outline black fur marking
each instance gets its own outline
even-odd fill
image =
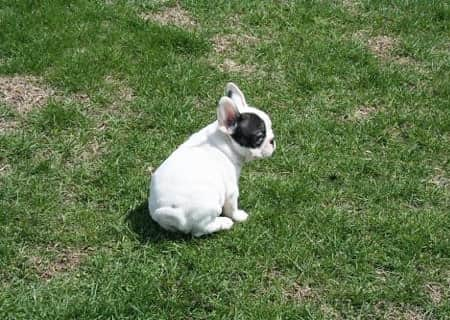
[[[260,117],[255,114],[251,113],[241,113],[237,120],[237,125],[231,137],[240,145],[244,147],[251,148],[256,148],[260,147],[263,143],[266,137],[266,127],[264,121]]]

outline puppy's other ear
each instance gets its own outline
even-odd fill
[[[242,92],[241,91],[234,83],[231,82],[226,85],[225,91],[225,95],[233,100],[238,109],[238,110],[242,112],[243,110],[247,105],[245,98]]]
[[[219,126],[219,129],[223,132],[229,134],[233,133],[237,125],[237,121],[240,115],[239,111],[235,104],[233,100],[227,97],[222,97],[219,102],[218,110],[217,114]]]

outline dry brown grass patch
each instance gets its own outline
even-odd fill
[[[194,28],[197,24],[188,11],[187,11],[182,8],[177,4],[176,6],[167,8],[164,10],[159,12],[155,12],[141,13],[140,17],[146,21],[150,20],[159,24],[164,25],[174,25],[183,28]]]
[[[77,146],[73,151],[73,156],[65,162],[65,167],[70,168],[88,166],[99,161],[102,155],[106,153],[108,149],[108,144],[101,140],[96,137],[92,137],[87,143]],[[65,198],[69,199],[74,198],[71,194],[73,192],[67,191]]]
[[[284,291],[284,294],[287,298],[298,301],[304,301],[315,297],[316,296],[313,290],[309,285],[301,284],[298,281],[294,282],[290,288]]]
[[[10,165],[6,163],[1,163],[0,161],[0,177],[6,176],[9,172],[10,170]]]
[[[424,320],[428,318],[424,312],[420,309],[416,307],[408,305],[397,305],[392,303],[386,302],[379,302],[375,307],[375,311],[376,315],[383,319],[392,320]]]
[[[39,276],[41,278],[48,281],[60,274],[70,272],[78,268],[84,260],[93,249],[89,247],[81,248],[60,248],[58,245],[44,249],[53,256],[50,258],[43,258],[39,256],[33,256],[29,259],[33,268]]]
[[[36,77],[30,76],[13,76],[11,77],[0,77],[0,100],[8,105],[12,106],[20,113],[26,113],[37,107],[41,107],[45,105],[50,97],[54,94],[54,90],[42,84],[42,80]]]
[[[397,56],[393,58],[393,61],[398,64],[403,65],[414,65],[418,63],[413,59],[409,57],[399,56]]]
[[[354,122],[367,120],[374,116],[374,115],[380,111],[380,109],[376,107],[363,105],[359,107],[350,114],[347,114],[343,116],[343,120],[346,121],[356,121]]]
[[[282,272],[276,268],[272,268],[268,270],[265,273],[266,278],[270,281],[274,280],[278,280],[284,278],[284,276]]]
[[[41,78],[32,76],[16,76],[9,77],[0,77],[0,101],[15,108],[20,113],[25,113],[30,111],[35,107],[40,107],[45,105],[51,97],[58,101],[73,100],[82,103],[90,103],[90,97],[84,93],[76,93],[66,97],[61,93],[47,85]]]
[[[320,300],[319,298],[318,292],[305,283],[303,283],[298,280],[294,280],[283,273],[283,272],[276,268],[272,268],[267,270],[264,274],[266,280],[269,286],[280,286],[281,291],[284,298],[298,302],[304,302],[311,299],[316,299]],[[327,310],[327,313],[335,313],[331,310]]]
[[[388,277],[389,277],[389,272],[383,269],[378,268],[378,269],[375,270],[375,274],[376,274],[378,279],[384,282],[386,282]]]
[[[321,313],[322,311],[323,315],[324,313],[325,319],[333,319],[337,320],[338,319],[342,319],[342,317],[339,312],[339,311],[335,309],[332,306],[324,304],[320,306]]]
[[[354,15],[358,14],[360,7],[361,2],[354,0],[342,0],[341,3],[344,8],[351,14]]]
[[[13,131],[18,127],[18,123],[17,121],[0,118],[0,134],[9,133],[7,132]]]
[[[210,39],[213,45],[214,50],[207,59],[207,63],[225,73],[239,73],[246,76],[253,75],[257,72],[259,77],[266,74],[259,66],[249,63],[244,63],[238,62],[239,53],[248,48],[253,47],[262,41],[262,39],[248,33],[244,28],[239,15],[227,17],[227,19],[233,27],[232,33],[223,34],[223,33],[215,35]]]
[[[450,179],[446,176],[446,172],[440,168],[435,168],[435,173],[431,179],[430,178],[429,183],[441,188],[450,188]]]
[[[420,65],[417,61],[410,57],[396,55],[392,52],[401,44],[401,40],[385,35],[370,37],[367,31],[363,30],[353,34],[353,38],[365,44],[372,54],[382,61],[387,62],[392,62],[400,65],[409,66],[413,66],[417,67]]]
[[[94,140],[88,143],[80,154],[77,160],[77,162],[90,162],[95,159],[97,159],[100,155],[104,153],[105,149],[105,145],[101,143],[96,139],[94,139]]]
[[[403,141],[404,139],[404,134],[402,128],[400,128],[397,126],[392,126],[394,127],[389,127],[384,130],[384,133],[388,136],[393,140],[398,141]]]
[[[217,66],[220,71],[225,72],[239,73],[243,74],[248,75],[255,73],[257,70],[256,66],[248,64],[241,64],[231,59],[227,58],[221,63],[218,63]]]
[[[425,289],[429,296],[431,300],[434,304],[439,304],[442,302],[444,294],[442,287],[440,285],[432,283],[430,283],[425,286]]]
[[[70,98],[71,99],[77,102],[84,104],[90,104],[91,102],[91,100],[88,94],[79,92],[71,95]]]
[[[78,93],[67,96],[45,84],[43,80],[40,78],[32,76],[8,76],[0,77],[0,102],[5,104],[16,111],[21,116],[26,114],[36,108],[40,108],[46,105],[50,98],[57,102],[63,102],[72,101],[83,104],[90,104],[91,101],[88,95],[83,93]],[[20,126],[20,122],[12,119],[7,119],[0,116],[0,134],[16,130]]]
[[[255,37],[247,35],[240,36],[235,34],[226,36],[220,35],[216,35],[212,40],[214,47],[214,54],[211,54],[207,59],[207,63],[225,73],[237,73],[248,76],[253,75],[257,72],[260,76],[263,72],[261,69],[254,65],[246,63],[238,63],[233,57],[237,53],[238,49],[245,45],[257,43],[259,40]]]
[[[194,107],[198,109],[201,109],[205,107],[206,105],[207,107],[207,103],[198,97],[194,97],[191,102]]]
[[[106,84],[114,89],[114,94],[113,98],[114,100],[112,104],[113,109],[120,107],[125,103],[133,101],[135,97],[134,91],[123,81],[118,79],[113,76],[108,76],[104,79]]]
[[[395,39],[391,37],[387,36],[378,36],[370,38],[369,38],[367,43],[370,51],[379,58],[387,60],[391,55],[392,50],[393,50],[398,43],[399,42]]]
[[[214,50],[216,53],[220,54],[236,52],[239,48],[251,46],[257,44],[260,40],[256,37],[251,35],[245,34],[235,34],[223,35],[217,34],[212,39]]]
[[[359,108],[358,108],[353,115],[354,119],[359,120],[363,120],[368,118],[377,112],[377,109],[373,107],[367,106],[363,106]]]

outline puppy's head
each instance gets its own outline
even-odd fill
[[[275,149],[275,143],[271,120],[267,114],[258,109],[248,106],[244,96],[237,86],[232,83],[226,85],[225,96],[220,99],[218,109],[218,121],[220,130],[230,137],[232,148],[242,157],[248,161],[271,156]]]

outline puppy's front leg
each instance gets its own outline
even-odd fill
[[[238,209],[238,191],[231,196],[226,199],[223,210],[223,214],[237,222],[242,222],[248,219],[248,215],[245,211],[241,210]]]

